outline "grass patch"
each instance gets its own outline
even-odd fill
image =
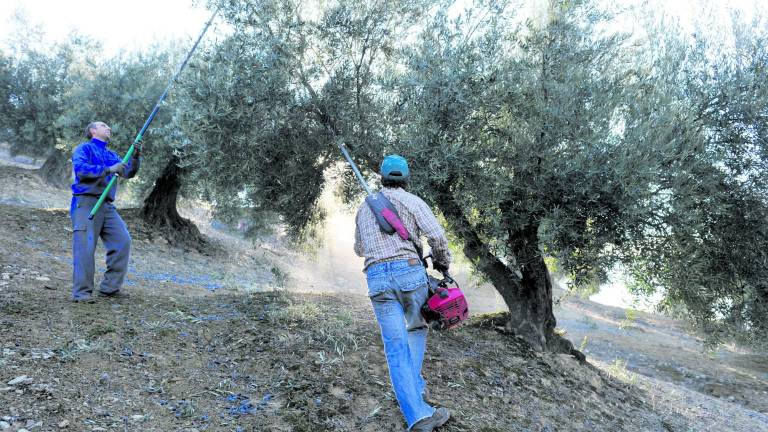
[[[587,327],[592,330],[596,330],[598,328],[598,324],[595,320],[588,316],[583,316],[582,321],[586,327]]]
[[[109,323],[96,323],[91,327],[90,327],[87,333],[89,338],[94,338],[108,334],[116,332],[117,328],[113,324]]]
[[[637,311],[633,309],[625,309],[625,319],[619,323],[619,329],[635,328],[635,321],[637,317]]]
[[[632,386],[636,385],[637,381],[637,374],[628,370],[626,367],[628,362],[627,360],[616,359],[607,367],[606,371],[611,377],[619,380],[627,384]]]
[[[90,341],[83,339],[77,339],[67,343],[64,347],[58,349],[58,354],[61,361],[66,362],[75,360],[79,354],[98,351],[103,348],[101,343],[97,341]]]

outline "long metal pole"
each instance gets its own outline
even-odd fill
[[[369,186],[356,165],[348,151],[344,142],[342,141],[338,141],[337,146],[342,153],[348,163],[352,169],[354,173],[362,187],[369,196],[373,194]],[[334,139],[338,139],[338,138],[333,128],[326,124],[325,127]]]
[[[372,195],[372,191],[356,165],[348,152],[344,143],[340,143],[338,146],[341,151],[349,164],[361,185],[364,189],[368,195]]]
[[[170,89],[186,66],[191,57],[220,9],[216,9],[206,24],[203,30],[196,41],[176,73],[170,81],[154,107],[146,121],[134,140],[128,151],[122,160],[123,163],[127,163],[130,159],[135,151],[135,147],[141,140],[144,134],[158,112],[162,103],[166,97]],[[87,219],[92,220],[100,207],[103,203],[111,189],[117,181],[117,176],[114,174],[112,178],[91,211]]]

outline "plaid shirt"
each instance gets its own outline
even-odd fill
[[[381,192],[390,200],[396,209],[401,220],[413,239],[422,247],[420,236],[426,235],[434,261],[446,265],[450,264],[451,258],[445,233],[427,204],[420,198],[400,188],[384,188]],[[371,265],[376,263],[414,258],[419,258],[415,248],[411,240],[404,240],[397,234],[390,235],[383,232],[377,222],[373,213],[367,204],[363,202],[356,215],[355,243],[354,250],[357,255],[365,258],[364,271]]]

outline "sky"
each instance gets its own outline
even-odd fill
[[[23,10],[31,23],[41,25],[48,41],[62,40],[74,29],[101,42],[106,55],[110,56],[121,50],[141,50],[156,41],[178,40],[192,44],[210,16],[210,12],[204,8],[204,0],[0,0],[0,42],[3,46],[13,30],[12,19],[17,10]],[[645,3],[647,8],[678,18],[685,25],[691,23],[707,8],[713,9],[726,20],[728,9],[737,9],[750,18],[758,10],[768,15],[768,0],[622,0],[628,4]],[[546,7],[546,0],[527,0],[522,2],[525,6],[520,11]],[[455,10],[463,10],[463,6],[472,4],[474,0],[457,0]],[[223,27],[221,20],[217,20],[219,27]]]
[[[73,30],[101,41],[105,54],[112,55],[123,49],[128,51],[141,50],[156,41],[180,40],[192,44],[201,31],[211,14],[199,0],[196,7],[191,0],[123,0],[119,1],[107,0],[0,0],[0,39],[4,45],[14,27],[11,20],[17,10],[23,10],[31,23],[41,25],[48,41],[63,40]]]

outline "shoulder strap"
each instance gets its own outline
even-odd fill
[[[420,259],[426,267],[426,260],[423,256],[423,250],[410,234],[400,219],[396,209],[386,196],[380,192],[366,196],[365,200],[374,215],[381,230],[387,234],[392,235],[396,233],[404,240],[410,240],[414,247]]]

